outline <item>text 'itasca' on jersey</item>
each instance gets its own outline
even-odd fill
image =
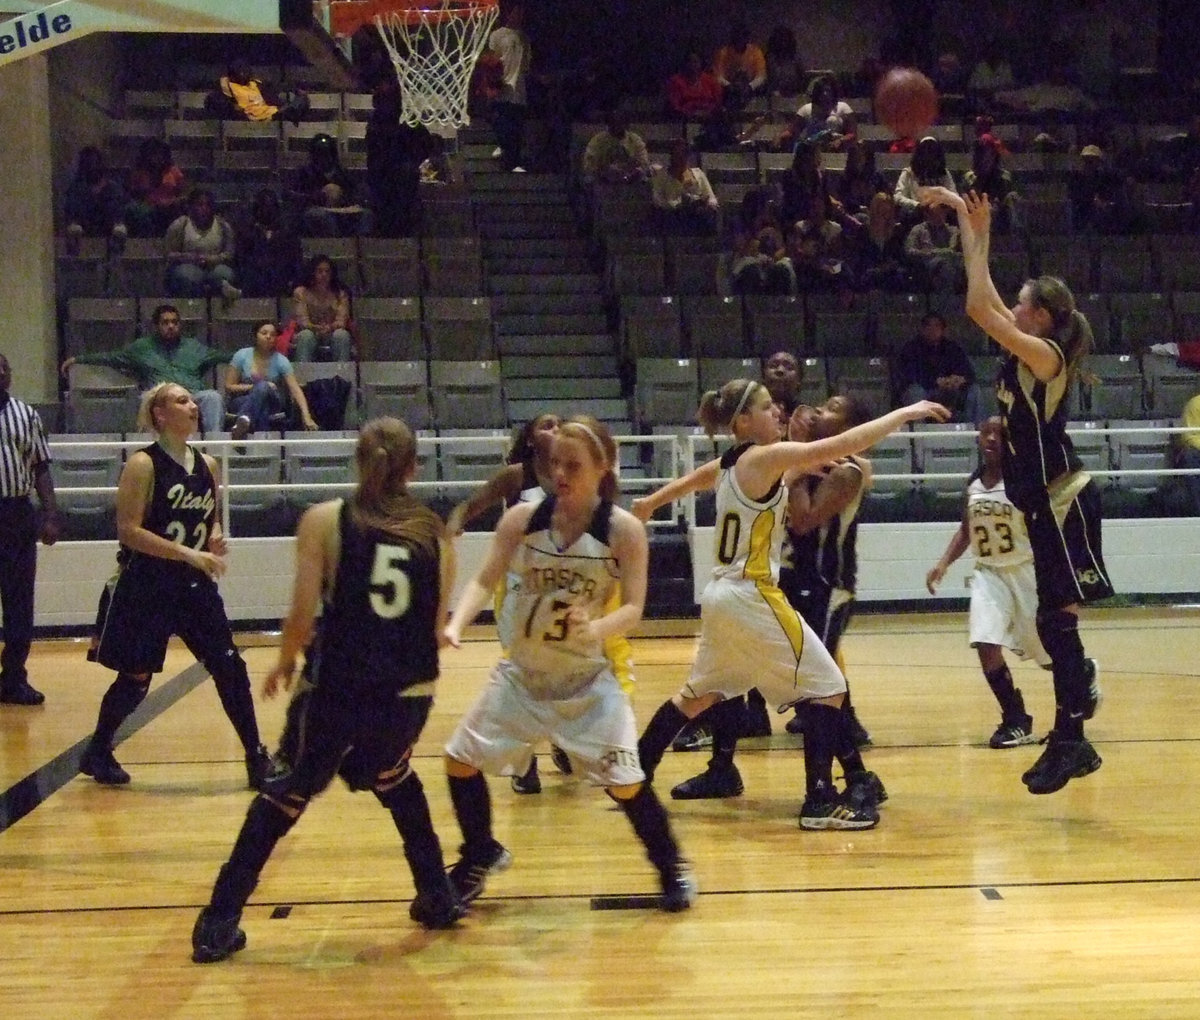
[[[1032,560],[1032,551],[1026,530],[1024,516],[1008,497],[1003,480],[989,489],[978,476],[968,483],[966,517],[972,551],[979,565],[997,567],[1014,566]]]
[[[506,608],[515,624],[508,649],[510,659],[526,671],[547,676],[570,677],[592,676],[607,664],[601,644],[568,627],[568,615],[573,608],[582,607],[592,619],[600,617],[615,586],[619,567],[608,543],[613,504],[601,501],[584,533],[568,546],[560,549],[550,531],[556,497],[548,496],[533,512],[511,566],[521,581],[506,595]]]

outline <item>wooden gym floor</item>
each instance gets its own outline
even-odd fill
[[[505,779],[491,780],[497,835],[516,856],[456,931],[426,933],[407,919],[411,884],[395,830],[372,796],[331,787],[280,845],[243,917],[249,946],[227,963],[203,967],[189,963],[189,931],[249,804],[238,747],[210,684],[182,650],[173,651],[140,727],[117,749],[134,782],[112,790],[72,773],[110,674],[84,660],[82,642],[40,642],[31,660],[31,679],[48,694],[43,709],[0,709],[0,784],[12,823],[0,833],[0,1015],[15,1018],[139,1018],[610,1017],[1066,1017],[1194,1017],[1200,1014],[1200,790],[1195,763],[1200,741],[1200,615],[1193,609],[1092,611],[1085,618],[1085,644],[1102,664],[1105,701],[1089,732],[1105,762],[1101,771],[1047,798],[1028,795],[1018,778],[1040,749],[990,750],[984,745],[998,718],[958,614],[860,616],[846,640],[848,669],[860,714],[876,741],[865,757],[891,792],[875,831],[807,833],[796,826],[803,781],[802,756],[777,717],[774,737],[746,742],[738,757],[747,792],[736,800],[672,803],[674,827],[698,874],[702,894],[693,911],[673,917],[648,909],[603,909],[593,898],[655,892],[656,881],[625,821],[600,792],[558,774],[543,755],[541,796],[515,796]],[[459,842],[440,767],[440,747],[498,655],[487,629],[444,659],[439,698],[416,759],[449,861]],[[641,723],[683,681],[692,651],[693,621],[646,626],[686,636],[638,638],[636,706]],[[1041,733],[1051,720],[1050,678],[1032,666],[1013,666]],[[658,776],[660,793],[704,766],[705,754],[668,754]],[[249,639],[246,653],[256,689],[274,654],[269,638]],[[260,703],[260,723],[269,742],[280,732],[284,703]]]

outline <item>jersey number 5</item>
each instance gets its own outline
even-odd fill
[[[410,550],[403,546],[381,544],[376,546],[369,588],[369,599],[372,610],[382,619],[395,619],[406,613],[410,605],[410,580],[402,565],[410,559]]]

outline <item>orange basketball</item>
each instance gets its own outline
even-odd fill
[[[885,125],[899,137],[919,138],[936,119],[938,111],[937,92],[930,79],[914,68],[899,67],[888,71],[879,82],[874,96],[874,111],[876,121]]]

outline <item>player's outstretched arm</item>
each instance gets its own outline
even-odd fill
[[[521,541],[530,517],[539,504],[526,503],[510,508],[502,517],[493,536],[486,561],[474,578],[468,581],[456,604],[443,634],[445,641],[455,647],[460,647],[462,632],[491,601],[492,597]]]
[[[944,553],[937,563],[927,572],[925,581],[927,589],[931,595],[936,594],[937,588],[950,566],[966,551],[970,544],[968,526],[965,509],[964,514],[958,528],[952,536]]]
[[[653,513],[662,506],[695,492],[715,488],[719,477],[720,463],[719,459],[714,459],[682,477],[667,483],[649,495],[633,500],[631,511],[636,518],[644,523],[649,520]]]

